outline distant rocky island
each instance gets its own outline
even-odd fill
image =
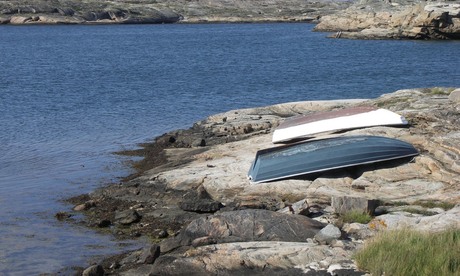
[[[317,23],[316,31],[332,32],[331,37],[340,38],[375,39],[460,39],[460,1],[443,1],[439,2],[400,0],[326,0],[314,1],[290,0],[271,1],[267,0],[257,1],[253,0],[247,1],[237,0],[233,1],[217,0],[203,1],[199,0],[189,1],[153,0],[85,1],[65,0],[39,1],[26,0],[10,1],[0,0],[0,24],[22,25],[27,24],[148,24],[181,23],[250,22],[308,22]]]

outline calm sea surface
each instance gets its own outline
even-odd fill
[[[351,98],[374,98],[399,89],[440,86],[460,87],[460,42],[327,40],[325,33],[314,33],[310,24],[207,24],[199,25],[60,26],[0,26],[0,275],[28,275],[56,271],[66,266],[87,264],[90,257],[114,253],[139,244],[121,244],[108,237],[54,219],[55,212],[71,210],[60,199],[87,192],[129,173],[123,158],[112,155],[113,151],[130,148],[172,129],[185,128],[209,115],[234,109],[268,105],[293,101]]]

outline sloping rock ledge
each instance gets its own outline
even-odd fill
[[[369,0],[371,1],[361,1],[340,12],[322,17],[319,24],[315,28],[316,31],[336,32],[330,37],[341,38],[366,39],[460,39],[460,2],[456,1],[448,2],[421,2],[409,4],[389,0],[383,1]]]
[[[460,228],[460,205],[456,205],[460,200],[460,89],[446,88],[400,90],[371,100],[343,100],[288,103],[265,107],[231,111],[215,115],[195,124],[189,129],[166,133],[134,154],[143,154],[145,159],[138,164],[140,172],[123,182],[103,187],[89,194],[68,200],[75,205],[75,212],[82,212],[86,215],[81,223],[120,238],[149,237],[153,243],[142,249],[97,261],[88,270],[124,275],[195,275],[212,274],[267,275],[362,275],[352,260],[353,253],[378,232],[406,227],[422,231],[435,232],[450,228]],[[250,184],[246,175],[257,150],[272,147],[271,134],[280,121],[289,116],[337,109],[359,105],[368,105],[386,108],[403,115],[411,124],[407,127],[376,127],[318,136],[318,138],[333,135],[378,135],[396,138],[412,143],[421,153],[412,160],[361,166],[353,168],[322,173],[315,176],[283,180],[261,184]],[[339,215],[349,203],[351,209],[360,207],[354,203],[374,210],[364,210],[375,214],[373,220],[366,224],[341,222]],[[428,209],[419,205],[426,201],[441,203],[437,208]]]

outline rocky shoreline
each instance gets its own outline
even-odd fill
[[[331,37],[337,38],[372,39],[460,39],[460,1],[443,1],[439,2],[402,0],[360,0],[304,1],[298,0],[264,1],[227,1],[223,0],[199,1],[146,0],[95,1],[36,1],[26,0],[10,1],[0,0],[0,24],[20,25],[47,24],[151,24],[178,23],[279,22],[308,22],[317,23],[315,30],[334,33]]]
[[[74,206],[74,211],[57,214],[59,218],[88,226],[121,239],[147,238],[151,242],[145,248],[95,261],[90,267],[76,271],[85,275],[206,275],[210,274],[231,275],[362,275],[367,272],[359,270],[353,260],[353,254],[378,232],[406,227],[427,232],[438,232],[452,227],[460,229],[460,181],[460,132],[459,117],[460,89],[447,88],[401,90],[370,100],[345,100],[286,103],[267,107],[231,111],[215,115],[194,124],[190,129],[173,131],[156,138],[154,142],[143,145],[143,149],[123,154],[143,155],[144,159],[135,165],[140,172],[121,182],[103,187],[89,194],[68,199]],[[406,128],[380,127],[353,130],[330,135],[377,135],[396,138],[412,143],[421,153],[416,158],[402,162],[390,162],[322,173],[313,177],[289,179],[262,184],[251,184],[246,175],[257,150],[272,147],[271,133],[284,118],[296,115],[337,109],[359,105],[368,105],[386,108],[403,115],[411,124]],[[344,221],[341,215],[350,210],[359,210],[372,214],[372,221],[365,223]],[[83,221],[72,221],[73,213],[84,213]]]
[[[341,38],[362,39],[439,39],[443,40],[454,39],[460,39],[460,2],[416,2],[408,3],[404,1],[382,1],[371,0],[367,1],[361,1],[342,11],[322,17],[319,23],[315,28],[316,31],[336,32],[331,37]]]
[[[309,2],[298,0],[292,0],[270,1],[266,0],[258,1],[227,1],[223,0],[199,1],[148,0],[90,1],[40,1],[21,0],[12,2],[0,0],[0,24],[144,24],[167,23],[195,23],[218,22],[298,22],[313,21],[324,15],[343,9],[349,6],[351,2],[347,1],[329,1]]]

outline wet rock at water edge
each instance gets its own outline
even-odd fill
[[[115,216],[115,222],[124,225],[129,225],[140,221],[141,217],[135,210],[124,210],[126,211],[121,211],[116,213]]]
[[[75,211],[85,211],[90,209],[91,208],[96,206],[96,202],[93,200],[89,200],[82,204],[77,205],[72,209]]]
[[[66,212],[59,212],[55,214],[55,218],[60,221],[65,220],[72,217],[72,215]]]
[[[139,257],[138,263],[149,264],[153,264],[156,259],[160,256],[160,246],[155,244],[154,244],[145,248],[144,248],[140,256]]]
[[[104,270],[102,266],[100,265],[92,265],[83,271],[82,276],[103,276],[104,274]]]

